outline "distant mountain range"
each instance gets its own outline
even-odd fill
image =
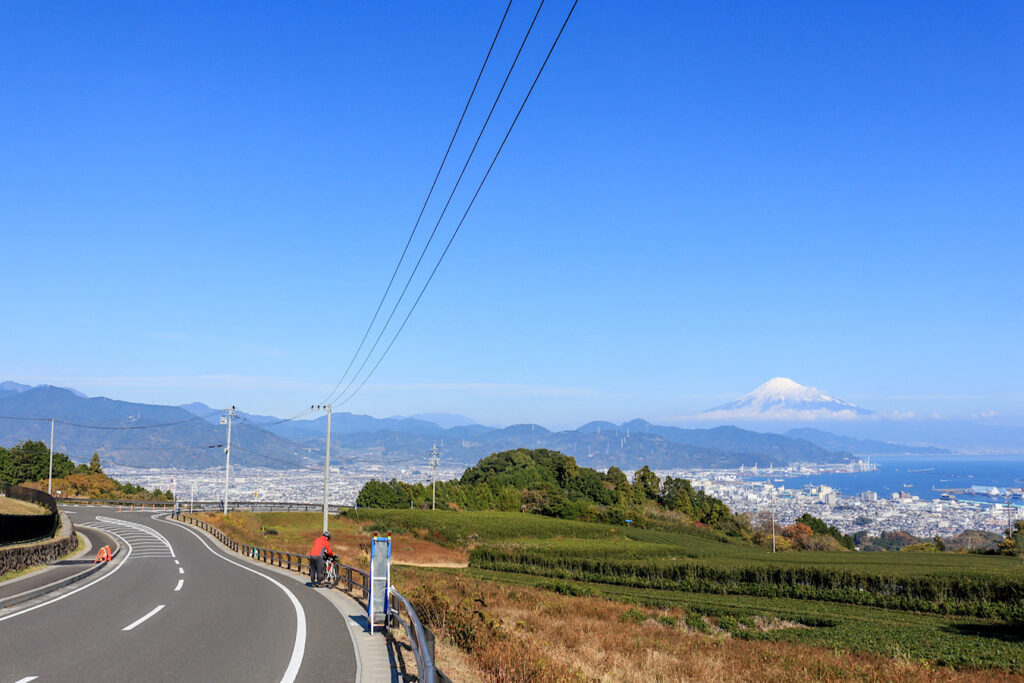
[[[382,418],[341,412],[332,414],[332,461],[343,463],[347,460],[420,463],[436,443],[444,461],[468,465],[494,452],[516,448],[551,448],[573,456],[583,465],[600,468],[615,465],[629,472],[645,464],[655,468],[723,467],[783,465],[794,462],[835,462],[850,459],[854,453],[916,452],[920,449],[807,429],[778,434],[726,426],[687,429],[636,420],[624,423],[590,422],[577,429],[554,432],[536,424],[514,425],[499,429],[477,424],[465,417],[440,414]],[[198,402],[180,406],[162,406],[88,397],[74,390],[5,382],[0,385],[0,446],[30,439],[49,441],[49,418],[56,418],[55,447],[81,462],[97,451],[106,464],[142,467],[206,467],[223,465],[225,429],[218,423],[223,412]],[[232,463],[251,466],[288,467],[314,466],[321,461],[326,439],[326,416],[301,420],[282,420],[276,417],[237,412],[233,426]],[[424,417],[443,419],[452,426],[443,426]]]
[[[950,454],[951,450],[940,448],[924,446],[919,447],[896,444],[881,441],[844,436],[812,428],[797,428],[786,431],[785,436],[810,442],[829,450],[843,450],[861,454],[882,455],[907,454]]]
[[[203,468],[223,463],[224,429],[179,407],[142,404],[102,398],[90,398],[71,390],[48,386],[0,390],[0,444],[9,446],[25,440],[50,441],[50,418],[55,419],[55,449],[64,452],[77,461],[84,462],[96,451],[104,463],[145,467],[179,466]],[[232,461],[244,465],[267,465],[276,461],[281,466],[304,460],[305,452],[299,446],[268,431],[241,422],[234,427]]]

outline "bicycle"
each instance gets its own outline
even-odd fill
[[[327,555],[325,558],[325,568],[323,578],[320,585],[329,589],[333,589],[338,584],[339,578],[337,555]]]

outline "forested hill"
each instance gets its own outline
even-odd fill
[[[172,500],[171,493],[157,489],[151,492],[140,486],[116,481],[103,472],[99,455],[94,453],[88,464],[75,464],[63,453],[54,451],[52,459],[52,491],[64,497],[76,497],[133,500]],[[48,445],[38,441],[27,441],[9,449],[0,447],[0,484],[21,485],[43,491],[50,491],[50,455]]]
[[[466,470],[460,479],[437,483],[436,489],[437,507],[452,509],[522,511],[562,518],[623,524],[628,520],[638,526],[683,520],[716,528],[731,535],[746,536],[750,528],[744,520],[735,516],[721,500],[694,490],[688,480],[668,477],[663,481],[646,466],[635,472],[631,483],[623,471],[614,466],[603,472],[578,465],[573,457],[545,449],[518,449],[492,454]],[[430,485],[404,483],[394,480],[387,482],[373,480],[364,485],[357,498],[357,507],[404,509],[411,507],[431,507],[432,493]]]

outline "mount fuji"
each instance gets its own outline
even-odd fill
[[[849,419],[874,415],[874,412],[825,394],[814,388],[801,385],[788,378],[778,377],[770,380],[740,399],[700,413],[703,419],[742,420],[816,420],[823,419],[834,420]]]

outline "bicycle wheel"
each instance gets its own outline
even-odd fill
[[[338,584],[339,577],[336,564],[332,562],[329,568],[326,579],[325,583],[329,589],[333,589]]]

